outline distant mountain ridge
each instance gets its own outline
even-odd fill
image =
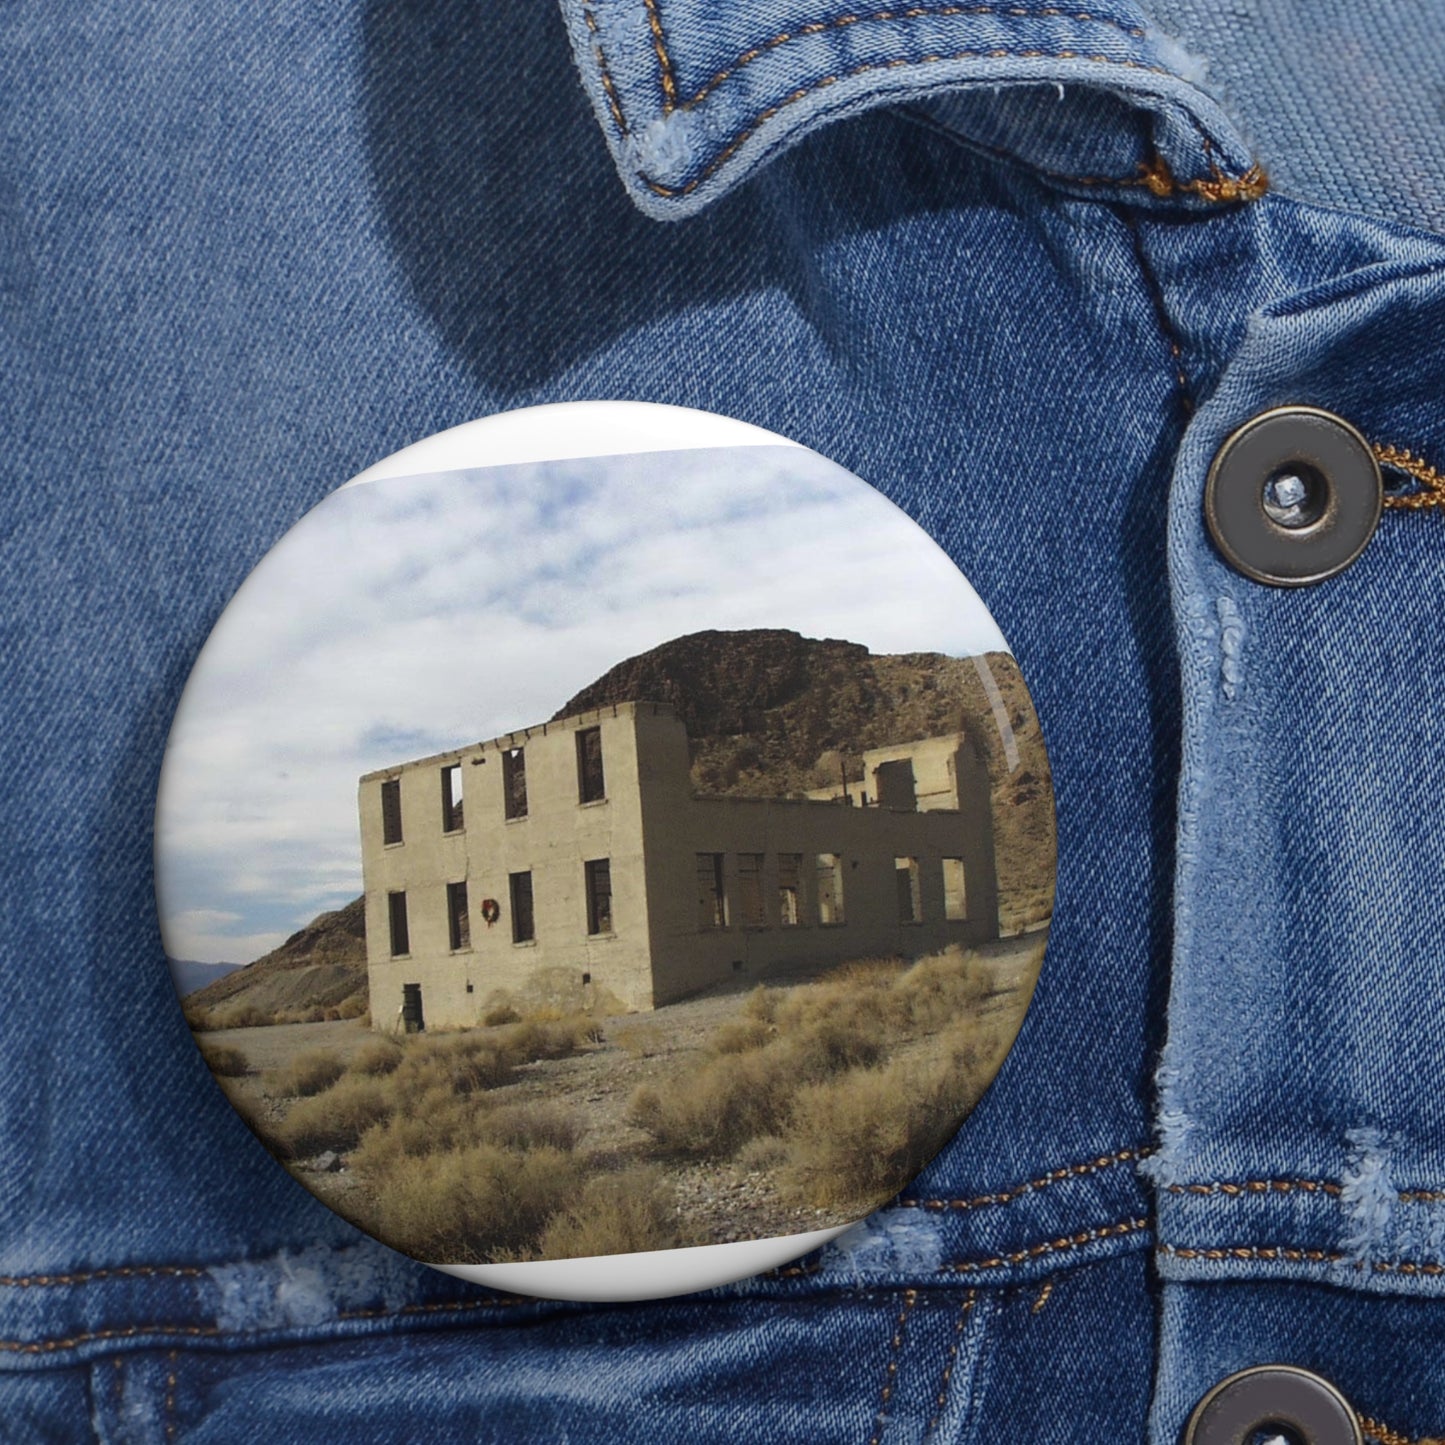
[[[739,796],[778,796],[833,784],[845,769],[850,781],[862,780],[862,751],[960,730],[967,732],[990,770],[1002,926],[1009,932],[1047,920],[1052,901],[1055,838],[1050,775],[1039,724],[1018,667],[1006,651],[964,660],[936,653],[874,654],[862,645],[837,639],[810,639],[782,628],[704,632],[676,638],[617,664],[558,708],[556,719],[632,700],[670,704],[688,728],[694,784],[699,792]],[[366,996],[364,906],[360,897],[339,910],[322,914],[266,956],[211,983],[186,998],[188,1016],[213,1028],[246,1018],[259,1022],[328,1010],[360,1012]]]
[[[168,957],[167,961],[176,991],[183,997],[245,965],[227,962],[208,962]]]
[[[366,997],[366,960],[364,898],[356,898],[340,909],[322,913],[271,952],[243,967],[237,968],[185,997],[185,1009],[194,1026],[223,1027],[251,1022],[301,1021],[316,1011],[361,1011]]]

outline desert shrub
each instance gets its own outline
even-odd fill
[[[266,1073],[263,1082],[266,1092],[274,1096],[297,1097],[310,1097],[329,1089],[346,1071],[345,1061],[327,1050],[313,1050],[299,1055],[286,1066]]]
[[[336,1011],[339,1018],[343,1020],[355,1019],[369,1014],[368,999],[365,990],[360,990],[340,1002]],[[367,1022],[369,1027],[369,1016]]]
[[[510,1002],[499,1002],[488,1007],[483,1014],[482,1019],[483,1024],[489,1027],[495,1027],[519,1022],[522,1016]]]
[[[348,1069],[353,1073],[377,1077],[390,1074],[400,1066],[404,1056],[402,1048],[396,1043],[387,1039],[377,1038],[362,1046],[351,1059]]]
[[[267,1026],[274,1021],[273,1015],[262,1011],[250,1004],[239,1004],[228,1009],[214,1008],[209,1011],[207,1028],[214,1030]]]
[[[365,1132],[389,1116],[393,1103],[383,1082],[362,1076],[351,1076],[342,1079],[325,1092],[299,1100],[275,1129],[272,1136],[279,1149],[292,1157],[305,1158],[326,1150],[345,1152],[354,1149]]]
[[[771,1024],[774,1020],[778,1006],[782,1000],[783,994],[781,990],[760,985],[750,993],[744,1004],[743,1011],[746,1016],[766,1024]]]
[[[612,1041],[634,1059],[649,1058],[661,1050],[665,1042],[663,1031],[655,1024],[645,1023],[632,1025],[612,1032]]]
[[[214,1044],[201,1044],[201,1052],[206,1063],[214,1075],[226,1078],[235,1078],[243,1076],[249,1072],[249,1065],[246,1056],[240,1049],[233,1046]]]
[[[790,1063],[783,1050],[772,1048],[718,1058],[687,1074],[672,1078],[663,1089],[647,1085],[636,1090],[629,1102],[626,1119],[647,1132],[665,1153],[699,1157],[725,1157],[755,1135],[778,1132],[786,1118],[789,1099],[798,1082],[790,1073]]]
[[[911,966],[894,981],[891,992],[906,1010],[908,1027],[915,1033],[935,1033],[954,1027],[961,1021],[975,1015],[988,996],[991,982],[988,970],[974,953],[953,949],[930,956]]]
[[[481,1139],[512,1149],[535,1149],[546,1146],[563,1152],[574,1150],[584,1131],[579,1121],[560,1106],[543,1103],[518,1103],[496,1107],[478,1118],[476,1128]]]
[[[962,1048],[926,1059],[907,1059],[877,1068],[852,1070],[801,1089],[794,1099],[783,1138],[788,1158],[778,1177],[784,1195],[796,1203],[821,1208],[874,1209],[898,1192],[939,1150],[970,1111],[987,1082],[975,1051]]]
[[[709,1041],[709,1046],[715,1054],[733,1054],[747,1052],[760,1047],[767,1042],[772,1032],[768,1024],[757,1018],[745,1018],[726,1022],[718,1028]]]
[[[639,1168],[618,1174],[598,1175],[588,1180],[578,1199],[554,1213],[543,1228],[536,1248],[542,1258],[573,1258],[671,1248],[679,1243],[674,1198],[659,1169]]]
[[[484,1142],[483,1127],[487,1111],[482,1100],[474,1096],[458,1096],[445,1086],[409,1098],[406,1108],[397,1108],[389,1117],[365,1130],[350,1163],[361,1176],[380,1183],[409,1160],[435,1153],[452,1152]]]
[[[582,1186],[582,1163],[567,1152],[546,1148],[522,1152],[485,1143],[453,1152],[425,1155],[377,1182],[375,1207],[369,1215],[378,1234],[391,1244],[421,1258],[442,1263],[484,1262],[495,1257],[530,1252],[549,1217]]]
[[[539,1020],[534,1016],[510,1027],[502,1037],[502,1046],[516,1063],[567,1057],[581,1049],[586,1043],[595,1042],[600,1035],[598,1023],[584,1014],[565,1014],[553,1020]]]

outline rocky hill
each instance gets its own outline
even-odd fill
[[[700,792],[745,796],[779,796],[863,777],[861,754],[866,749],[965,729],[986,761],[991,773],[1001,924],[1007,934],[1047,921],[1052,904],[1055,839],[1050,777],[1039,725],[1017,665],[1008,653],[989,653],[983,663],[932,653],[877,655],[850,641],[809,639],[789,630],[706,631],[678,638],[619,663],[560,707],[558,718],[620,702],[641,700],[667,702],[688,726],[694,783]],[[364,909],[360,898],[337,911],[322,914],[271,953],[186,997],[185,1009],[194,1027],[214,1028],[361,1013],[366,997]],[[990,698],[985,671],[997,691]]]
[[[265,956],[212,982],[184,998],[184,1010],[193,1028],[224,1028],[256,1023],[305,1021],[359,1015],[366,1005],[366,955],[363,899],[359,897],[338,910],[323,913]]]
[[[978,662],[935,653],[873,654],[863,645],[832,639],[809,639],[789,630],[761,630],[709,631],[680,637],[618,664],[560,707],[557,718],[633,699],[668,703],[688,728],[694,783],[700,792],[741,796],[776,796],[837,783],[844,770],[850,783],[863,780],[863,750],[964,729],[988,764],[991,775],[1002,925],[1007,933],[1048,919],[1052,901],[1055,838],[1050,775],[1039,724],[1017,664],[1009,653],[991,652],[983,660],[998,692],[992,700]],[[1012,750],[999,723],[999,712],[1007,720]]]

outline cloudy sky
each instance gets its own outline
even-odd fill
[[[361,893],[355,787],[365,771],[494,736],[542,720],[615,663],[673,637],[698,630],[779,627],[863,643],[876,652],[935,651],[961,656],[1006,646],[980,601],[947,557],[901,511],[850,475],[803,448],[757,446],[568,460],[377,481],[340,490],[306,516],[257,567],[221,618],[189,679],[168,744],[157,811],[157,872],[164,937],[171,957],[245,963],[265,952],[322,911]]]

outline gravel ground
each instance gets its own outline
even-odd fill
[[[496,1103],[547,1100],[587,1122],[580,1147],[604,1167],[624,1166],[649,1156],[649,1137],[624,1118],[628,1101],[639,1084],[664,1082],[703,1056],[708,1041],[721,1025],[739,1016],[755,982],[744,991],[734,989],[700,997],[652,1013],[621,1016],[604,1021],[606,1041],[571,1058],[535,1062],[519,1069],[516,1082],[488,1093]],[[852,1214],[792,1207],[781,1199],[767,1174],[731,1162],[674,1164],[668,1168],[690,1242],[702,1243],[776,1236],[851,1222]],[[207,1042],[240,1048],[252,1072],[243,1078],[224,1081],[229,1096],[262,1132],[283,1118],[292,1101],[267,1096],[258,1075],[285,1065],[298,1054],[324,1048],[347,1060],[374,1035],[355,1020],[226,1030],[201,1036]],[[1004,1026],[987,1032],[998,1039],[1001,1059],[1022,1017],[1021,1003],[1032,987],[1044,938],[1034,933],[974,950],[994,963],[997,984],[983,1012]],[[346,1213],[346,1201],[355,1198],[360,1183],[344,1169],[323,1173],[304,1160],[292,1168],[304,1185]],[[768,979],[768,987],[796,987],[810,980],[803,976]]]

